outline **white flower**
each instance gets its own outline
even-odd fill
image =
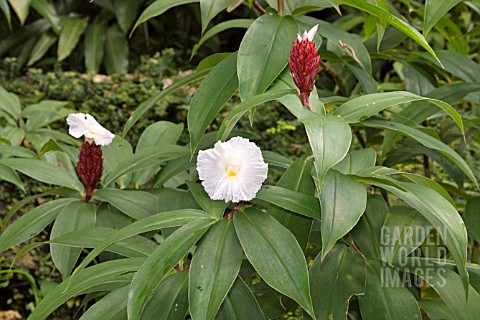
[[[306,29],[301,37],[299,34],[297,34],[297,37],[298,41],[304,41],[308,39],[309,41],[313,41],[313,40],[318,28],[318,24],[316,25],[310,29],[311,30],[307,33]]]
[[[236,203],[240,201],[248,201],[254,198],[267,176],[268,166],[264,161],[260,149],[252,142],[247,139],[240,137],[235,137],[226,142],[218,141],[214,146],[214,148],[199,152],[197,163],[197,171],[204,187],[211,199],[218,200],[232,201]]]
[[[68,115],[66,121],[69,126],[69,134],[76,138],[79,138],[84,135],[86,139],[94,140],[95,144],[103,146],[111,143],[115,135],[103,127],[96,121],[94,117],[88,114],[78,113]]]

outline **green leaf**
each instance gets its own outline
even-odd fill
[[[139,25],[152,18],[162,14],[166,11],[174,7],[185,4],[198,2],[200,0],[157,0],[149,5],[142,13],[135,23],[135,24],[131,32],[132,33]]]
[[[447,12],[459,3],[463,1],[459,0],[426,0],[425,6],[423,26],[423,35],[426,36],[437,22],[443,17],[445,16]]]
[[[431,286],[440,296],[447,305],[453,316],[451,319],[462,320],[473,320],[478,318],[478,310],[480,310],[480,296],[476,290],[470,284],[468,291],[468,299],[460,276],[448,267],[446,260],[434,260],[426,258],[414,257],[403,261],[402,265],[398,265],[398,268],[405,272],[413,273]]]
[[[57,13],[55,8],[54,5],[46,0],[35,0],[31,1],[31,7],[50,23],[52,29],[56,35],[60,34],[61,28],[60,24],[61,20]]]
[[[399,92],[378,93],[365,95],[351,100],[345,103],[335,110],[333,114],[343,117],[347,121],[351,123],[361,121],[383,110],[396,105],[416,101],[427,101],[437,106],[449,114],[458,126],[463,134],[464,132],[464,128],[462,119],[459,113],[450,105],[442,101],[429,98],[425,98],[408,92],[397,91]]]
[[[108,188],[104,189],[100,189],[94,192],[94,199],[110,203],[112,205],[129,216],[136,220],[140,220],[158,212],[158,198],[155,196],[147,192],[138,190],[123,190],[112,188]]]
[[[241,118],[243,116],[257,106],[266,102],[279,99],[287,95],[292,93],[292,90],[288,89],[284,90],[269,90],[265,93],[248,97],[235,107],[224,119],[218,131],[217,138],[222,141],[226,140],[234,128],[237,123]]]
[[[320,220],[320,208],[318,199],[311,195],[275,186],[265,186],[257,193],[256,198],[270,203],[282,208],[302,215],[308,217]]]
[[[201,220],[192,222],[182,227],[169,236],[147,259],[138,270],[133,279],[130,286],[129,296],[130,298],[127,304],[127,311],[129,319],[140,319],[142,313],[146,304],[160,283],[180,260],[184,257],[215,221],[210,219],[203,219]]]
[[[396,269],[392,268],[388,265],[384,265],[378,260],[370,259],[366,261],[366,278],[365,295],[360,297],[359,300],[361,314],[364,319],[387,319],[396,320],[405,319],[405,314],[410,319],[422,319],[422,317],[415,298],[409,290],[401,285],[401,280]],[[393,284],[388,283],[387,276]]]
[[[132,155],[124,157],[122,161],[106,175],[103,178],[103,185],[107,186],[123,175],[130,172],[147,168],[153,165],[157,165],[162,162],[180,157],[188,153],[188,149],[187,148],[174,145],[162,145],[161,147],[157,146],[157,147],[145,149]]]
[[[223,219],[212,227],[201,241],[196,250],[191,263],[189,283],[189,305],[190,313],[193,319],[214,319],[218,311],[230,288],[237,277],[242,262],[243,252],[232,223],[232,220],[227,219]]]
[[[32,131],[44,127],[53,122],[60,120],[63,120],[73,111],[64,107],[72,107],[73,105],[69,102],[64,101],[48,100],[44,100],[38,103],[30,105],[23,109],[22,114],[21,112],[22,117],[28,118],[25,127],[26,131]]]
[[[106,227],[96,226],[97,227],[86,228],[72,231],[50,240],[51,244],[74,247],[77,248],[94,248],[101,244],[107,237],[111,236],[119,230]],[[140,235],[133,235],[135,236],[118,241],[107,248],[106,251],[112,252],[127,257],[146,257],[158,246],[154,242]],[[97,224],[101,224],[102,214],[100,210],[97,214]],[[112,216],[108,216],[111,222],[116,223],[113,217],[124,217],[114,213]],[[126,217],[127,224],[131,223]]]
[[[0,164],[0,181],[6,181],[11,183],[15,185],[19,188],[25,193],[26,192],[23,184],[17,173],[14,170],[7,166]]]
[[[226,101],[228,101],[238,88],[237,69],[237,54],[234,53],[217,64],[201,83],[192,100],[188,111],[187,120],[190,137],[190,146],[192,156],[196,151],[202,136],[224,105]]]
[[[29,11],[30,4],[33,0],[8,0],[8,1],[12,7],[20,21],[21,25],[23,25],[28,15]]]
[[[141,2],[135,1],[113,0],[114,12],[118,23],[124,33],[126,34],[133,23],[135,18],[137,15],[137,9],[140,3]]]
[[[81,262],[74,272],[72,276],[76,275],[90,263],[96,257],[107,248],[113,244],[124,239],[126,239],[135,235],[159,229],[172,227],[181,226],[193,221],[203,220],[207,217],[205,213],[201,211],[192,209],[181,209],[181,210],[161,212],[125,226],[117,232],[109,236],[91,251]]]
[[[469,198],[465,207],[464,218],[466,226],[468,231],[468,235],[476,241],[480,243],[480,216],[479,212],[480,206],[480,197]]]
[[[27,66],[30,66],[34,64],[42,58],[56,41],[57,41],[58,37],[54,34],[51,32],[46,32],[41,35],[35,44],[30,54],[29,60],[28,61]]]
[[[179,138],[183,130],[183,124],[176,124],[166,121],[158,121],[145,129],[140,137],[136,147],[136,152],[149,148],[160,147],[164,144],[175,144]],[[158,166],[154,166],[134,173],[133,178],[136,186],[140,186],[150,181],[153,176],[158,169]]]
[[[90,203],[78,202],[74,202],[69,205],[65,206],[57,217],[50,233],[50,239],[53,239],[74,230],[82,229],[95,226],[96,220],[95,206]],[[69,246],[64,246],[56,244],[50,244],[50,250],[53,261],[64,279],[68,277],[73,269],[81,252],[81,248],[76,248]]]
[[[359,222],[351,232],[354,242],[364,255],[370,257],[375,257],[379,259],[381,258],[381,252],[380,248],[382,233],[382,227],[388,212],[388,208],[386,203],[382,196],[377,194],[368,194],[366,209]]]
[[[330,170],[326,175],[320,195],[321,214],[322,260],[339,239],[348,233],[358,222],[366,207],[367,197],[367,193],[365,187],[361,184],[352,180],[347,176],[340,173],[334,170]]]
[[[380,7],[376,6],[365,1],[360,2],[355,0],[336,0],[337,2],[342,3],[366,12],[393,26],[404,33],[421,46],[429,53],[440,63],[439,59],[424,37],[412,26],[406,22],[396,17]]]
[[[346,155],[349,149],[351,141],[351,131],[348,123],[344,120],[338,117],[330,115],[323,115],[310,112],[305,116],[299,119],[305,126],[310,145],[312,149],[315,160],[315,165],[318,182],[318,186],[319,194],[322,187],[323,181],[328,170],[334,165],[341,161]]]
[[[33,159],[29,159],[9,158],[7,159],[0,159],[0,163],[20,172],[34,179],[44,183],[62,186],[76,190],[80,192],[84,192],[84,189],[78,178],[71,173],[59,167],[41,160]]]
[[[219,13],[227,8],[234,0],[200,0],[201,21],[202,23],[202,33],[204,33],[210,21]]]
[[[165,278],[159,285],[157,289],[153,294],[151,299],[147,303],[142,315],[142,319],[159,319],[180,320],[184,320],[188,309],[188,284],[189,272],[185,270],[183,271],[177,272]]]
[[[248,28],[255,21],[251,19],[233,19],[226,21],[222,22],[214,26],[205,33],[200,39],[193,47],[190,59],[192,59],[195,54],[202,45],[208,40],[218,34],[226,30],[236,28]],[[200,63],[197,69],[200,67]]]
[[[248,259],[265,282],[274,289],[298,302],[303,309],[304,309],[313,317],[313,310],[308,279],[308,270],[302,250],[292,233],[275,219],[267,214],[254,209],[249,208],[244,212],[237,212],[234,216],[234,223],[237,234],[244,251]]]
[[[127,73],[129,64],[129,49],[128,42],[125,35],[122,31],[119,26],[115,24],[107,29],[106,34],[105,49],[105,53],[104,61],[106,70],[108,74],[117,74],[115,73],[123,74]]]
[[[76,46],[80,38],[88,24],[88,17],[82,18],[65,17],[62,23],[62,29],[59,38],[58,44],[57,57],[58,61],[62,61],[68,57]]]
[[[61,305],[73,297],[90,292],[101,291],[110,291],[112,287],[115,289],[128,283],[129,279],[121,278],[126,274],[136,271],[142,264],[146,260],[143,258],[129,258],[125,259],[117,259],[98,264],[88,268],[79,273],[77,276],[68,278],[51,290],[41,301],[27,319],[32,320],[42,320],[46,318]]]
[[[103,297],[88,309],[80,318],[80,320],[95,320],[93,319],[112,320],[126,318],[126,307],[128,299],[128,292],[129,286],[127,285],[109,293]]]
[[[70,199],[62,199],[50,201],[31,210],[24,214],[9,226],[0,236],[0,252],[3,252],[14,245],[29,239],[40,232],[52,221],[53,221],[64,207],[76,200],[68,198]]]
[[[273,166],[284,169],[288,169],[288,168],[293,162],[292,160],[286,157],[274,152],[270,151],[262,151],[262,155],[266,163],[272,166]]]
[[[375,166],[376,160],[376,153],[375,149],[371,148],[364,149],[358,150],[353,150],[349,152],[343,160],[336,164],[333,168],[338,171],[342,173],[347,175],[351,174],[355,174],[366,168]]]
[[[419,130],[403,124],[380,120],[368,120],[363,122],[362,122],[365,126],[393,131],[414,139],[426,147],[430,148],[439,152],[458,166],[475,184],[478,188],[478,183],[474,174],[463,158],[459,156],[456,152],[447,145],[431,136]]]
[[[167,88],[156,95],[148,99],[142,103],[135,109],[130,117],[126,123],[122,134],[122,138],[124,138],[128,132],[143,115],[150,109],[161,99],[188,84],[198,81],[202,79],[209,73],[211,69],[203,69],[205,70],[198,71],[188,76],[187,76],[171,85]],[[156,2],[162,2],[161,0]]]
[[[354,295],[358,296],[363,294],[365,286],[365,264],[359,254],[341,243],[333,247],[323,260],[318,254],[312,265],[309,272],[313,305],[315,313],[317,319],[343,319],[347,313],[350,298]]]
[[[202,185],[195,183],[186,181],[190,191],[195,198],[195,199],[202,208],[203,210],[216,219],[222,219],[225,211],[229,203],[221,200],[212,200],[205,191]]]
[[[4,157],[9,157],[11,156],[23,158],[35,158],[36,154],[32,151],[23,147],[17,146],[12,146],[1,143],[0,144],[0,154]]]
[[[277,184],[278,187],[282,187],[290,190],[314,196],[315,194],[315,186],[311,174],[313,166],[313,157],[309,156],[304,156],[295,160],[293,164],[287,169],[280,179]],[[312,225],[312,219],[294,213],[274,205],[268,207],[267,212],[289,229],[296,238],[303,250],[306,250],[309,237]],[[314,208],[318,209],[318,203],[315,203]]]
[[[423,243],[429,235],[429,232],[432,228],[428,221],[416,210],[405,206],[395,206],[389,208],[381,234],[381,259],[386,262],[390,263],[395,260],[401,260],[405,259],[407,255],[411,253]],[[425,230],[425,232],[415,232],[418,230]]]
[[[102,61],[104,56],[106,36],[107,29],[107,25],[106,21],[100,21],[95,19],[93,23],[87,28],[85,33],[84,50],[85,66],[87,71],[94,73],[98,73]]]
[[[11,14],[10,9],[8,5],[7,0],[0,0],[0,10],[3,12],[8,24],[9,29],[11,30]]]
[[[296,34],[298,30],[297,24],[293,18],[289,16],[283,17],[271,14],[265,14],[258,18],[250,27],[247,31],[240,45],[238,53],[238,61],[237,65],[240,90],[240,95],[243,101],[248,97],[263,93],[278,76],[286,66],[289,58],[292,41],[296,39]]]
[[[2,87],[0,85],[0,111],[3,111],[10,116],[13,121],[14,122],[11,124],[15,124],[18,119],[19,119],[21,111],[21,106],[19,98],[14,94],[7,91]]]
[[[178,174],[196,166],[197,159],[195,155],[191,160],[191,155],[187,155],[182,157],[168,162],[162,167],[153,180],[153,187],[158,188],[165,184],[169,180]]]
[[[133,156],[133,149],[131,145],[127,140],[123,139],[118,136],[115,136],[112,142],[108,145],[102,147],[104,162],[104,171],[102,177],[102,181],[113,171],[117,169],[119,165],[125,158],[129,158]],[[122,189],[126,188],[131,182],[132,172],[127,172],[129,173],[122,174],[119,178],[115,179],[116,184]]]
[[[219,320],[236,320],[240,319],[259,320],[265,320],[265,317],[254,295],[243,281],[241,277],[237,277],[237,278],[230,290],[218,312],[216,319]]]
[[[467,251],[467,234],[464,223],[457,211],[451,203],[431,188],[416,184],[397,181],[387,177],[383,177],[388,181],[393,182],[396,186],[385,184],[380,182],[372,181],[370,183],[393,193],[417,210],[434,226],[441,236],[448,248],[457,265],[459,274],[462,278],[465,289],[468,287],[468,275],[466,267]]]

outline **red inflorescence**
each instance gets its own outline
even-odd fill
[[[309,96],[314,87],[316,74],[317,74],[319,66],[320,58],[317,53],[315,42],[305,39],[299,40],[297,39],[293,44],[290,54],[289,65],[290,71],[294,81],[300,91],[300,98],[302,105],[311,110],[309,103]]]
[[[86,191],[86,194],[84,198],[84,202],[89,202],[96,185],[100,180],[102,176],[103,170],[103,164],[102,151],[101,146],[97,145],[92,142],[84,141],[81,146],[79,156],[79,160],[77,166],[78,174],[83,185]]]

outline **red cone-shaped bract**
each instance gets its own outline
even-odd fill
[[[309,103],[309,97],[315,83],[315,77],[318,71],[320,58],[317,53],[316,44],[308,39],[297,40],[293,42],[293,46],[290,52],[289,66],[291,74],[295,83],[300,91],[300,98],[302,105],[311,110]]]
[[[88,141],[84,141],[81,146],[79,156],[79,160],[77,166],[78,174],[83,185],[86,191],[86,194],[84,198],[85,203],[89,201],[95,188],[95,186],[100,180],[102,176],[103,170],[103,164],[102,151],[101,146],[97,145],[94,143],[89,143]]]

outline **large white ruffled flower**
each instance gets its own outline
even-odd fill
[[[102,146],[110,144],[115,136],[115,135],[103,127],[96,121],[94,117],[88,114],[81,113],[69,114],[66,120],[69,126],[69,134],[76,138],[83,136],[87,139],[93,140],[96,145],[100,145]]]
[[[254,198],[267,176],[268,166],[264,161],[260,149],[252,142],[247,139],[240,137],[235,137],[226,142],[218,141],[213,148],[199,152],[197,163],[197,171],[204,187],[211,199],[218,200],[232,201],[236,203],[240,201],[248,201]]]

